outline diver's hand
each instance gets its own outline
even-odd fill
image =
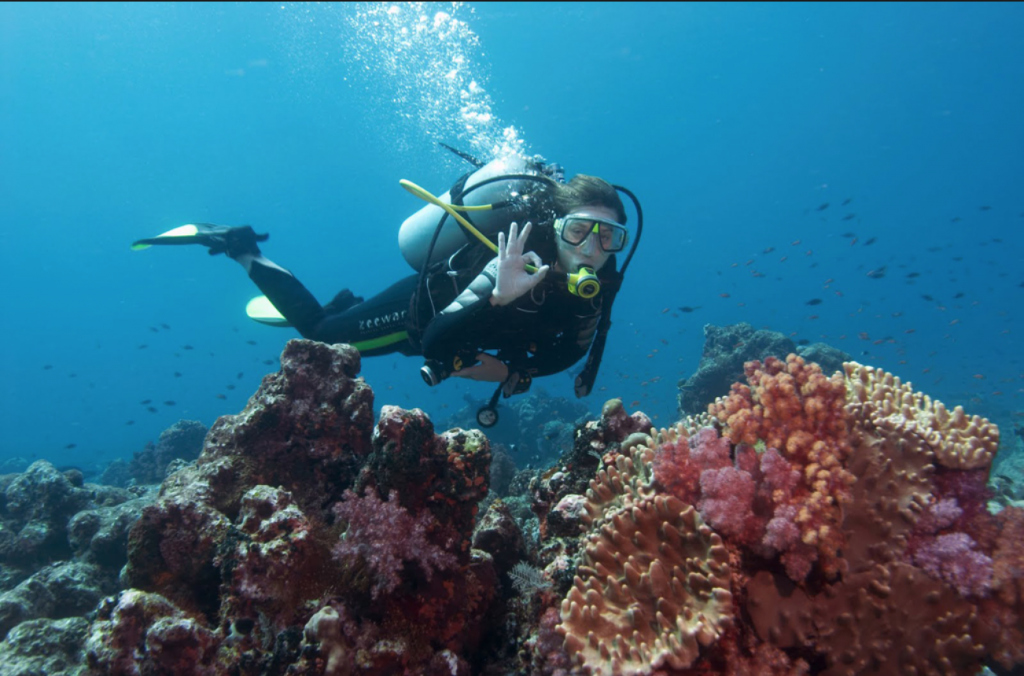
[[[452,372],[450,376],[465,378],[485,382],[504,382],[508,377],[508,369],[507,365],[490,354],[484,353],[479,353],[475,356],[480,363],[475,365]]]
[[[495,287],[491,299],[492,305],[507,305],[532,289],[543,280],[549,269],[549,265],[543,265],[539,256],[534,252],[523,253],[524,248],[532,227],[532,222],[527,222],[520,235],[517,223],[511,223],[507,246],[504,233],[498,234],[498,269]],[[534,266],[538,270],[531,275],[525,268],[526,263]]]

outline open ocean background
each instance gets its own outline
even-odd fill
[[[324,303],[345,285],[367,298],[410,271],[397,247],[398,226],[423,205],[397,185],[405,177],[441,194],[469,166],[435,144],[440,140],[486,159],[496,146],[509,144],[634,190],[646,211],[643,239],[616,307],[604,366],[588,405],[595,414],[614,395],[666,425],[677,419],[677,381],[692,373],[700,359],[704,324],[748,323],[845,349],[858,361],[888,369],[932,396],[999,422],[1007,440],[1024,407],[1024,320],[1024,5],[1016,3],[682,4],[647,3],[407,5],[1,3],[0,16],[0,348],[2,355],[0,462],[16,457],[91,466],[131,456],[181,417],[212,424],[219,415],[239,412],[295,332],[253,324],[243,310],[257,291],[237,264],[197,247],[129,251],[130,242],[191,222],[249,224],[272,235],[264,254],[294,272]],[[485,399],[493,386],[452,380],[430,390],[419,380],[420,359],[390,355],[362,362],[377,403],[424,408],[439,426],[470,397]],[[533,391],[573,398],[570,374],[535,381]]]

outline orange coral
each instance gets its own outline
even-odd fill
[[[807,364],[799,355],[789,354],[785,362],[769,356],[764,363],[755,360],[744,365],[749,386],[734,384],[728,397],[718,399],[709,406],[709,413],[724,424],[724,434],[734,443],[756,444],[761,441],[768,447],[778,449],[791,464],[802,473],[801,485],[794,494],[798,510],[796,520],[804,543],[817,549],[820,564],[827,575],[834,576],[838,571],[838,552],[846,542],[840,525],[842,520],[841,506],[850,500],[850,487],[856,479],[844,468],[850,449],[844,409],[846,398],[844,381],[840,373],[827,378],[816,363]]]

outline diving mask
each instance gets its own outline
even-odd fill
[[[614,253],[622,251],[626,246],[628,239],[628,230],[621,224],[595,217],[581,214],[571,214],[556,220],[554,226],[563,241],[573,246],[581,246],[591,234],[596,234],[600,249],[607,253]]]

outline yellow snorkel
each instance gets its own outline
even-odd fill
[[[459,211],[481,211],[493,209],[493,205],[466,206],[448,204],[418,185],[406,179],[400,179],[400,185],[412,194],[425,201],[441,208],[454,218],[457,222],[495,253],[498,253],[497,246],[460,214]],[[586,299],[592,298],[600,293],[601,287],[594,270],[587,268],[582,268],[576,273],[567,275],[569,292]],[[527,264],[524,268],[531,273],[537,273],[537,267]]]

